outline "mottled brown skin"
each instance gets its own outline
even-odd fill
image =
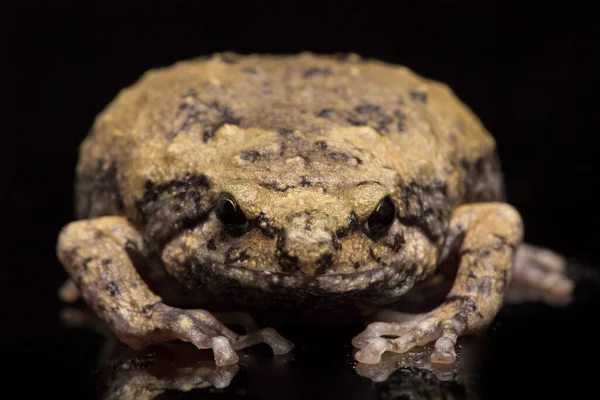
[[[207,311],[176,308],[151,291],[137,269],[136,260],[162,265],[168,276],[192,291],[240,306],[294,310],[293,316],[365,315],[397,302],[414,286],[432,279],[443,264],[454,260],[456,275],[449,294],[439,307],[405,322],[377,322],[354,339],[359,362],[377,362],[383,350],[402,352],[418,344],[437,340],[433,359],[442,363],[454,361],[454,344],[458,335],[480,331],[490,324],[499,309],[513,274],[515,253],[522,243],[523,228],[519,213],[503,201],[503,186],[495,142],[477,117],[443,84],[420,77],[406,68],[371,60],[304,53],[296,56],[242,56],[230,53],[189,61],[146,73],[140,81],[123,91],[99,116],[81,147],[76,186],[78,220],[61,231],[57,254],[84,298],[124,342],[134,347],[175,339],[189,340],[201,348],[213,347],[220,366],[236,362],[234,349],[265,341],[278,353],[288,352],[293,346],[271,329],[254,330],[244,337],[231,332]],[[241,233],[228,232],[215,214],[215,204],[222,193],[230,193],[249,222]],[[396,217],[392,226],[382,236],[371,235],[365,223],[386,195],[395,203]],[[558,270],[552,290],[567,293],[571,287]],[[391,340],[380,335],[399,336]]]

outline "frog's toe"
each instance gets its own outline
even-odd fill
[[[433,363],[444,364],[451,364],[456,361],[455,342],[452,340],[444,337],[440,337],[435,344],[435,349],[431,356],[431,360]]]
[[[215,361],[216,365],[221,367],[235,365],[239,361],[239,357],[234,350],[226,337],[218,336],[212,338],[212,347]]]
[[[382,354],[389,349],[390,346],[389,339],[379,337],[372,339],[360,350],[355,354],[355,359],[359,362],[366,364],[376,364],[380,362]]]

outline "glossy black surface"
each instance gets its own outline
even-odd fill
[[[599,359],[596,319],[599,304],[597,278],[600,235],[596,193],[600,193],[597,137],[598,44],[593,13],[574,5],[534,7],[522,3],[427,1],[396,2],[377,6],[365,1],[327,2],[205,2],[189,1],[149,2],[63,2],[9,2],[2,7],[3,66],[0,175],[0,204],[2,212],[0,287],[3,387],[25,398],[92,398],[115,369],[100,362],[104,344],[103,336],[87,329],[66,327],[59,319],[62,307],[55,293],[66,277],[53,251],[59,229],[73,218],[73,177],[78,147],[96,115],[123,87],[132,83],[148,68],[167,65],[181,59],[219,51],[291,53],[300,51],[333,52],[355,51],[365,56],[408,65],[420,73],[448,83],[496,136],[507,179],[508,200],[522,212],[528,241],[552,248],[575,260],[582,281],[573,304],[562,309],[533,304],[505,308],[481,344],[476,365],[459,379],[440,380],[437,375],[418,368],[400,369],[384,382],[375,382],[359,374],[352,361],[350,340],[362,327],[346,326],[330,329],[280,327],[298,345],[292,360],[272,360],[267,351],[253,350],[225,389],[164,393],[162,398],[318,399],[323,398],[375,399],[439,398],[435,392],[445,393],[445,398],[580,398],[599,389],[593,362]],[[166,356],[166,367],[157,360],[153,366],[175,373],[189,363],[198,364],[190,352],[180,364],[168,349],[155,354]],[[108,359],[119,365],[119,348]],[[385,373],[365,369],[365,375]]]
[[[209,398],[287,399],[321,399],[334,398],[357,399],[492,399],[540,397],[555,398],[563,395],[576,396],[596,389],[593,367],[584,366],[600,355],[595,344],[597,333],[593,310],[600,305],[600,277],[592,268],[576,264],[570,266],[570,274],[578,279],[578,287],[573,300],[569,305],[557,307],[536,303],[506,305],[489,331],[481,336],[464,338],[460,341],[459,362],[451,366],[434,366],[429,361],[430,347],[416,349],[404,355],[387,353],[378,365],[359,364],[353,360],[350,340],[360,329],[361,325],[324,328],[317,326],[280,326],[280,331],[294,342],[297,346],[291,354],[273,357],[266,346],[257,346],[244,351],[238,368],[216,368],[210,351],[199,351],[189,344],[174,342],[137,351],[129,349],[103,330],[103,324],[76,327],[56,326],[62,334],[54,338],[59,347],[55,349],[54,367],[60,366],[60,374],[67,373],[62,379],[58,379],[59,370],[51,370],[45,373],[57,374],[48,390],[72,397],[109,398],[135,392],[137,396],[120,398],[200,399]]]

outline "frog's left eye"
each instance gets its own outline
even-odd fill
[[[216,213],[218,218],[227,230],[237,232],[241,231],[245,228],[247,221],[246,217],[233,197],[233,196],[227,193],[223,193],[218,200],[216,208]]]
[[[396,208],[394,203],[391,198],[388,196],[381,201],[377,207],[369,217],[365,224],[366,229],[372,236],[380,236],[388,232],[394,221],[396,216]]]

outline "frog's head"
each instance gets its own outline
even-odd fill
[[[413,285],[435,261],[436,249],[421,230],[405,218],[409,199],[401,186],[397,168],[390,168],[382,154],[385,150],[361,144],[360,148],[345,137],[335,141],[330,137],[327,143],[288,136],[282,139],[280,134],[258,140],[254,137],[233,143],[223,142],[219,151],[228,163],[218,159],[212,169],[207,165],[202,167],[203,174],[188,175],[161,187],[149,187],[143,209],[149,217],[145,230],[157,242],[169,273],[192,286],[199,282],[217,292],[229,288],[243,288],[246,294],[254,289],[258,292],[283,293],[286,299],[296,296],[325,296],[367,294],[391,298],[401,295]],[[270,144],[251,148],[251,140]],[[182,156],[173,159],[189,161],[196,158]]]
[[[163,258],[170,273],[191,286],[204,285],[213,291],[239,297],[241,287],[245,296],[267,292],[280,296],[288,302],[297,297],[342,297],[346,299],[370,297],[396,298],[408,290],[434,260],[435,251],[419,229],[402,224],[398,215],[398,198],[394,191],[378,181],[365,181],[348,184],[331,185],[332,177],[326,190],[318,184],[317,176],[297,176],[297,185],[279,182],[269,185],[238,179],[223,184],[219,190],[208,196],[213,202],[213,206],[199,223],[187,228],[164,247]]]

